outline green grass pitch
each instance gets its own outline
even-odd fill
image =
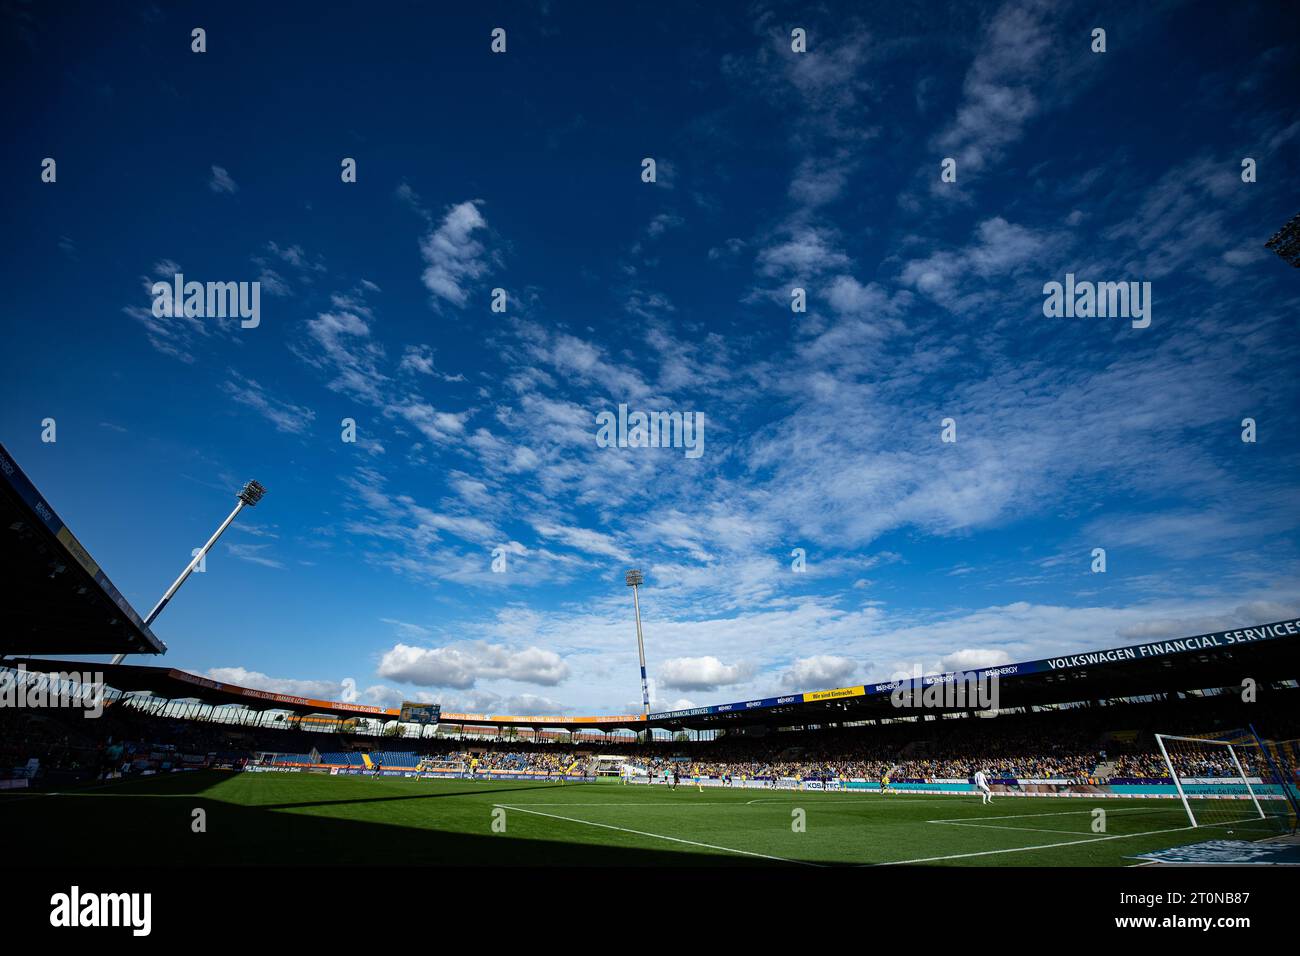
[[[988,807],[968,796],[801,792],[714,788],[623,786],[615,782],[569,783],[428,780],[306,774],[196,772],[140,779],[58,794],[6,794],[0,798],[0,816],[8,858],[74,864],[151,864],[680,865],[843,866],[908,863],[1008,866],[1123,866],[1137,852],[1226,837],[1226,827],[1191,830],[1178,802],[1002,797]],[[1105,832],[1094,832],[1092,810],[1106,810]],[[1233,839],[1258,838],[1248,824],[1234,827]],[[195,809],[206,811],[206,832],[194,832]]]

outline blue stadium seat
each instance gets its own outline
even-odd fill
[[[419,763],[419,756],[413,752],[372,752],[370,755],[372,763],[378,763],[385,767],[396,769],[410,768],[414,769]]]

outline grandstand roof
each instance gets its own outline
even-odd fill
[[[110,664],[27,658],[6,662],[14,666],[21,664],[33,672],[73,671],[102,673],[106,685],[127,693],[149,693],[160,698],[172,700],[195,699],[214,705],[241,704],[255,710],[285,710],[301,713],[325,713],[343,717],[371,717],[379,719],[394,719],[398,712],[368,705],[326,701],[242,687],[193,674],[173,668],[133,664]]]
[[[20,658],[6,663],[15,666],[24,665],[29,671],[47,673],[69,671],[102,673],[106,685],[127,693],[149,693],[165,700],[197,699],[214,705],[237,704],[256,710],[284,710],[300,714],[328,714],[344,718],[363,717],[387,721],[397,719],[401,710],[354,703],[329,701],[242,687],[173,668],[133,664],[108,664],[32,658]],[[553,715],[494,715],[444,712],[440,722],[447,724],[605,729],[643,726],[639,714],[592,717]]]
[[[0,571],[6,584],[5,627],[0,630],[0,654],[94,654],[109,653],[162,654],[167,646],[154,635],[48,503],[1,443],[0,446]]]
[[[712,729],[745,725],[825,724],[904,716],[910,712],[894,703],[895,691],[923,692],[928,688],[997,674],[1000,709],[1090,701],[1231,686],[1249,677],[1257,682],[1300,679],[1300,618],[1280,622],[975,670],[717,705],[649,715],[652,727]],[[938,709],[971,710],[970,705]]]
[[[1259,683],[1300,678],[1300,618],[1275,623],[981,669],[966,674],[948,673],[913,679],[801,693],[650,715],[649,726],[670,729],[719,729],[750,725],[818,725],[904,716],[910,712],[894,705],[893,696],[900,688],[924,689],[953,683],[959,678],[997,676],[1001,709],[1235,686],[1248,677]],[[107,684],[124,692],[149,692],[163,699],[198,699],[211,704],[241,704],[255,710],[285,710],[297,713],[396,720],[400,710],[312,699],[241,687],[170,668],[130,664],[112,665],[37,659],[19,660],[31,671],[101,671]],[[639,715],[585,716],[561,715],[490,715],[442,711],[440,723],[453,725],[604,730],[622,729],[641,730],[647,725]],[[968,705],[948,710],[969,710]]]

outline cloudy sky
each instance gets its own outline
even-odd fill
[[[1076,651],[1279,619],[1300,613],[1297,272],[1262,245],[1297,209],[1300,107],[1294,93],[1300,31],[1279,5],[997,3],[914,9],[896,4],[474,4],[470,14],[410,2],[321,17],[314,6],[125,5],[102,18],[5,0],[1,64],[11,134],[5,151],[0,436],[132,604],[146,611],[255,476],[270,493],[243,515],[156,625],[171,665],[248,685],[393,706],[404,697],[493,712],[637,712],[640,693],[626,567],[645,569],[642,604],[656,710]],[[181,273],[190,281],[260,282],[260,324],[203,316],[155,317],[150,288]],[[596,416],[619,407],[704,415],[703,450],[600,446]],[[1077,280],[1150,283],[1150,319],[1045,317],[1044,284]],[[206,53],[192,52],[193,28],[206,29]]]

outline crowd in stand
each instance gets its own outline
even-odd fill
[[[690,762],[693,770],[710,777],[833,779],[878,780],[887,775],[896,780],[967,779],[979,767],[991,778],[1052,779],[1083,779],[1091,776],[1099,760],[1098,752],[1047,754],[1028,752],[1017,756],[989,757],[974,753],[932,758],[905,758],[871,755],[877,748],[863,748],[868,753],[842,752],[834,755],[821,748],[791,746],[767,759],[715,759]],[[652,773],[658,774],[680,762],[670,758],[657,757],[643,762]]]
[[[518,747],[505,752],[481,748],[449,751],[429,756],[419,762],[417,769],[426,771],[451,770],[480,774],[503,773],[563,774],[576,763],[585,770],[588,753],[569,747],[547,744],[531,750]]]
[[[729,734],[713,740],[575,744],[438,737],[413,739],[367,738],[294,729],[259,728],[155,716],[142,709],[110,701],[101,717],[89,721],[76,711],[0,709],[0,776],[36,757],[44,769],[94,776],[146,765],[153,769],[216,763],[235,766],[259,753],[372,752],[379,749],[413,752],[426,769],[455,767],[480,773],[594,771],[596,755],[622,756],[639,769],[661,777],[664,771],[721,778],[879,779],[887,774],[894,780],[967,779],[980,768],[992,779],[1068,780],[1168,778],[1167,767],[1154,742],[1153,732],[1201,732],[1246,724],[1229,699],[1192,699],[1173,703],[1135,704],[983,718],[893,723],[859,727],[770,732],[753,736]],[[1237,773],[1225,753],[1184,748],[1170,752],[1183,776],[1221,777]],[[1277,737],[1300,736],[1294,704],[1289,698],[1267,710],[1252,710],[1248,716],[1265,721]],[[1257,770],[1244,750],[1240,758],[1249,772]]]
[[[66,727],[63,721],[39,720],[36,712],[0,707],[0,770],[21,766],[31,759],[39,759],[46,768],[77,770],[90,763],[99,764],[101,760],[101,742],[79,734],[74,729]]]
[[[1168,777],[1168,771],[1163,758],[1158,752],[1147,752],[1120,755],[1113,761],[1114,776],[1129,779],[1156,779]]]

